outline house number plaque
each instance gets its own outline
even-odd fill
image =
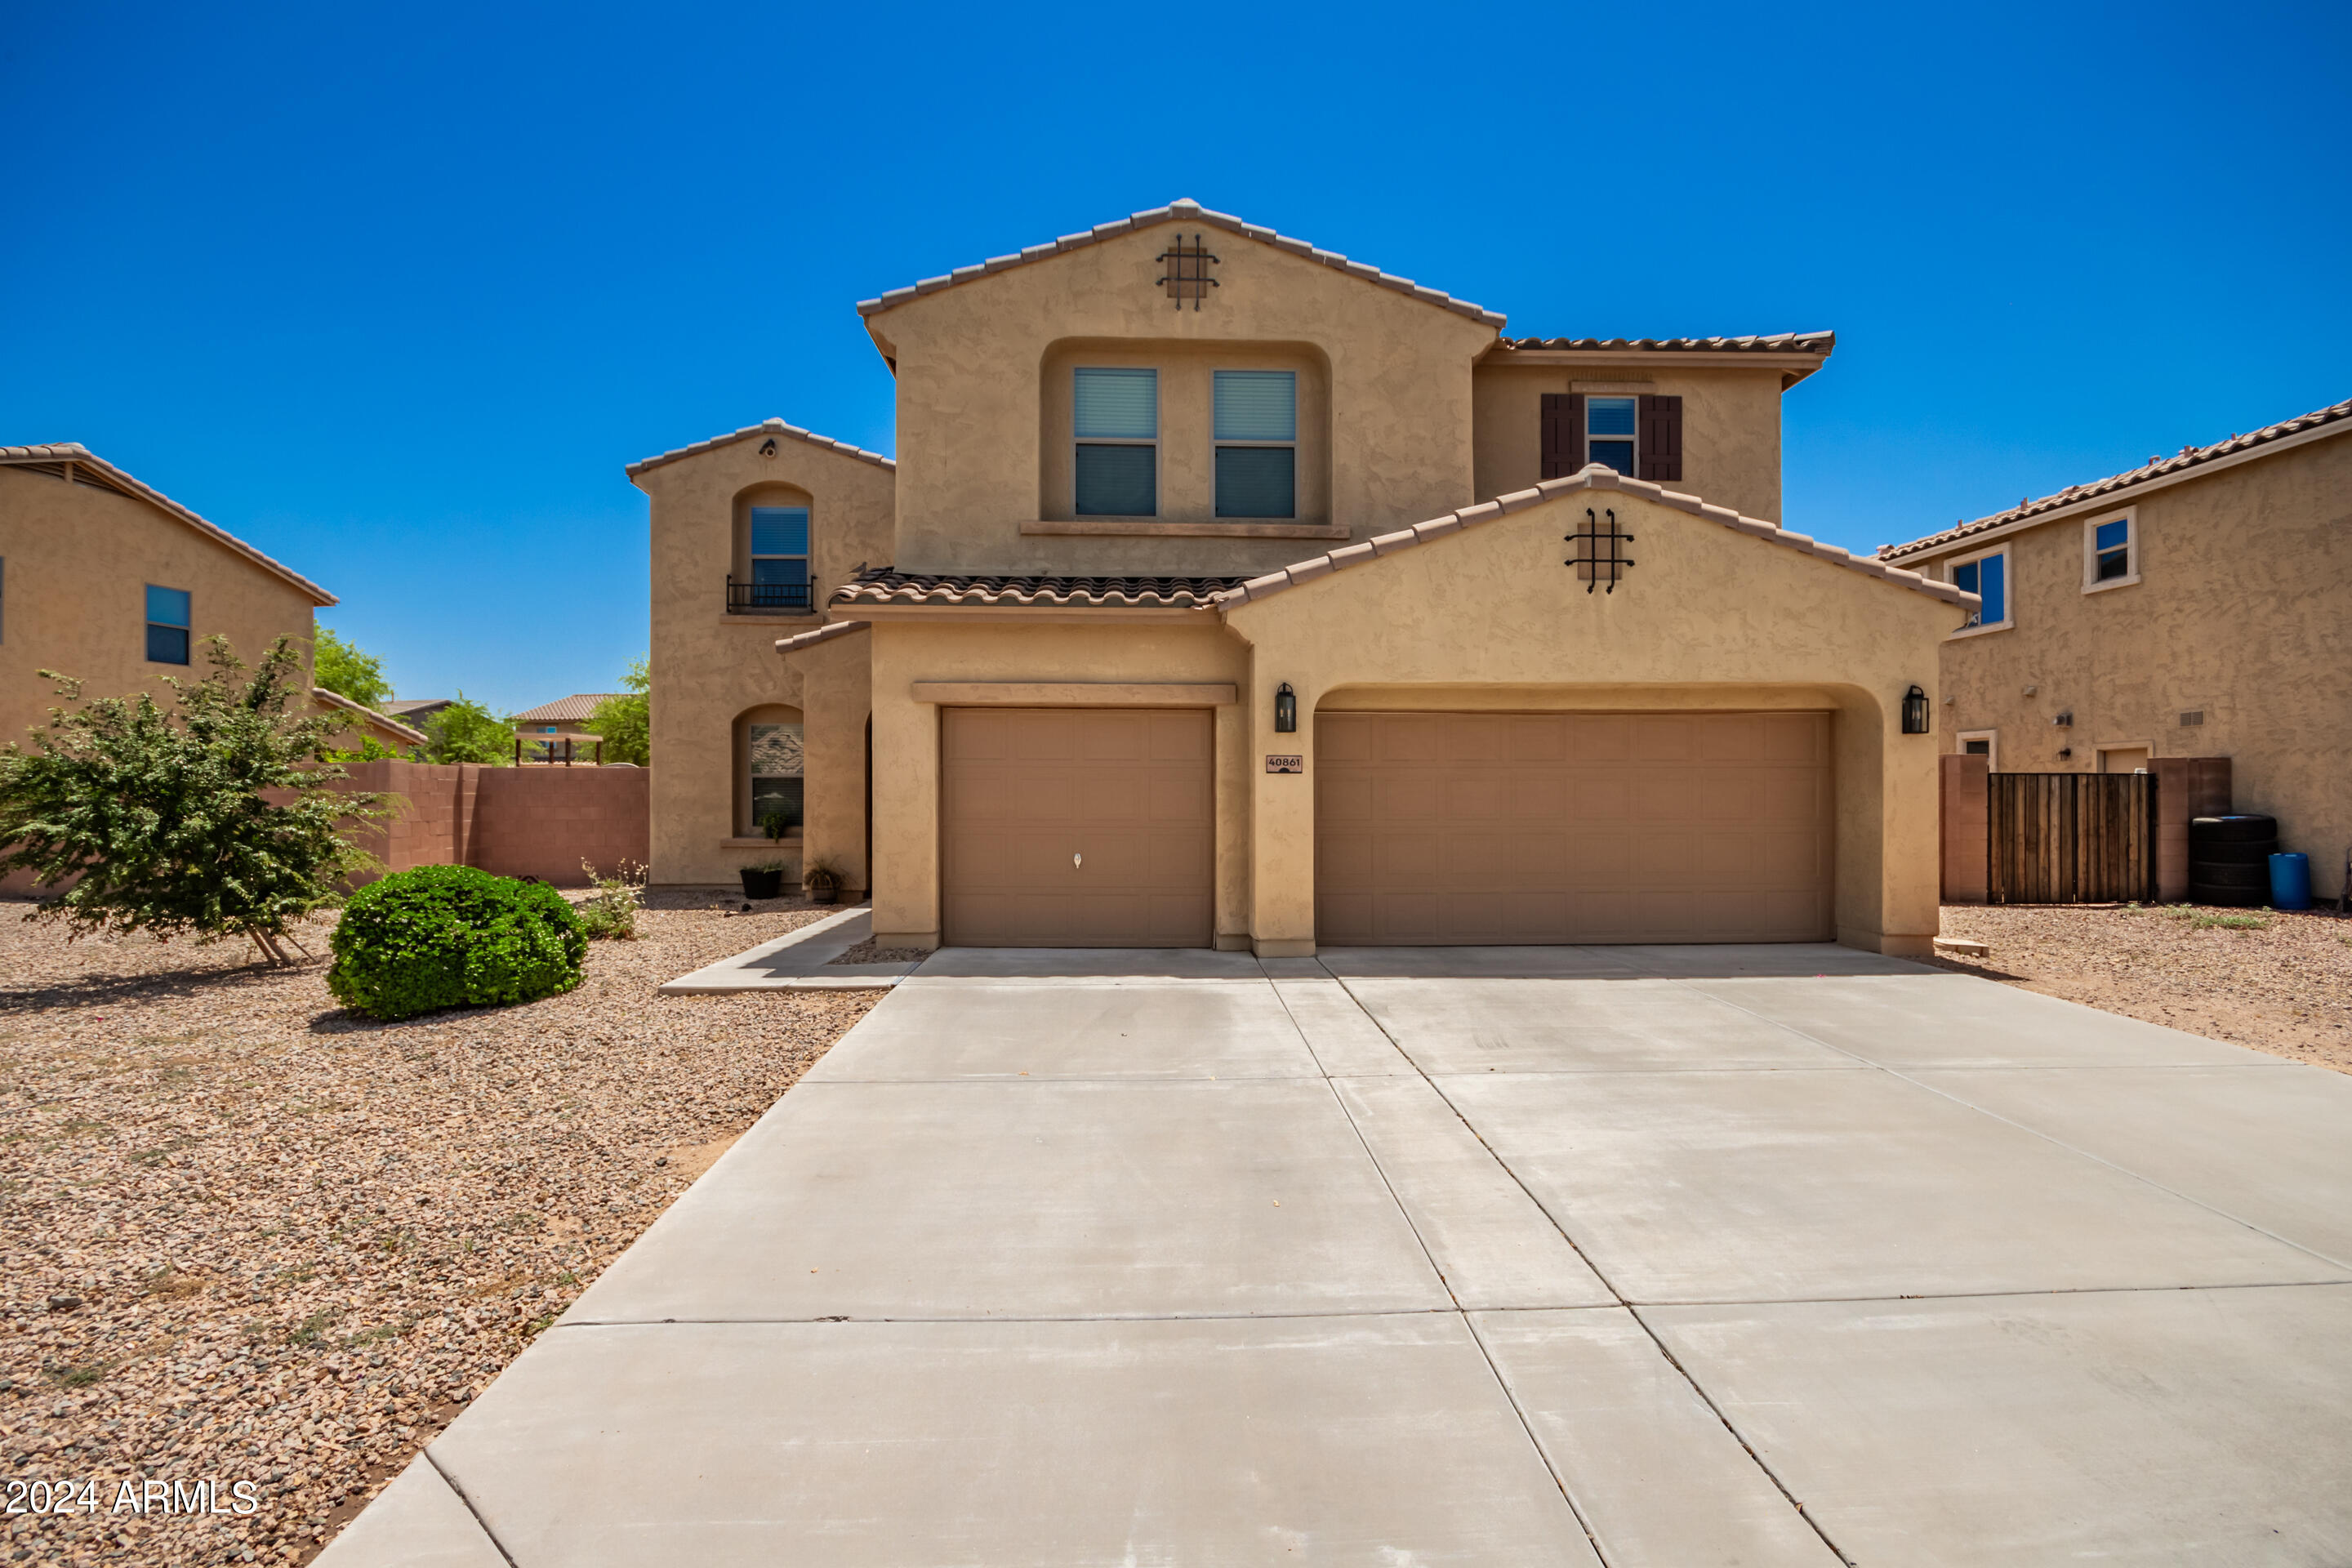
[[[1267,754],[1265,758],[1265,771],[1270,773],[1304,774],[1304,759],[1302,754]]]

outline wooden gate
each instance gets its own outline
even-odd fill
[[[1988,783],[1988,900],[1996,903],[2065,903],[2153,900],[2156,896],[2156,773],[1990,773]]]

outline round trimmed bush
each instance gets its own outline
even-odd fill
[[[346,1005],[383,1019],[397,1019],[441,1008],[515,1004],[569,991],[580,983],[588,936],[570,904],[554,889],[457,866],[427,866],[385,877],[352,894],[331,940],[335,961],[327,978],[331,992]]]

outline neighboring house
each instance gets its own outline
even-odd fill
[[[411,725],[421,725],[451,705],[455,699],[394,699],[386,701],[382,708],[387,715]]]
[[[1935,687],[1937,652],[1975,597],[1780,529],[1780,397],[1830,355],[1830,334],[1653,341],[1505,338],[1503,316],[1185,201],[896,290],[858,307],[897,384],[897,463],[773,420],[631,466],[652,504],[655,879],[712,881],[768,849],[748,835],[762,802],[798,802],[805,852],[872,890],[876,937],[887,944],[1207,946],[1292,956],[1333,944],[1837,940],[1881,952],[1926,952],[1937,922],[1936,742],[1903,731],[1906,692]]]
[[[2197,447],[1879,552],[1880,559],[1982,594],[1981,611],[1948,638],[1942,652],[1941,748],[1985,754],[1997,772],[2133,772],[2158,757],[2229,756],[2236,809],[2276,816],[2284,847],[2310,853],[2315,886],[2338,891],[2352,830],[2352,791],[2346,783],[2352,721],[2344,686],[2352,674],[2352,401],[2206,447]]]
[[[350,731],[336,740],[339,750],[360,751],[362,740],[370,740],[404,757],[430,743],[430,738],[422,731],[329,689],[313,687],[313,700],[319,706],[335,710],[352,717],[354,721]]]
[[[563,749],[553,742],[587,740],[590,745],[574,745],[571,752],[582,762],[595,758],[595,732],[587,726],[597,707],[617,694],[605,693],[573,694],[513,715],[513,725],[523,744],[522,757],[524,762],[565,756]]]
[[[46,668],[79,679],[88,698],[127,696],[142,690],[168,702],[165,677],[198,680],[210,672],[203,644],[217,633],[249,664],[279,635],[297,639],[306,665],[299,682],[307,689],[314,609],[336,604],[335,595],[76,444],[0,447],[0,743],[24,741],[26,728],[43,724],[58,699],[37,672]]]

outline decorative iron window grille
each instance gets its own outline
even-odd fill
[[[1574,567],[1588,594],[1604,583],[1610,595],[1634,561],[1622,553],[1621,546],[1633,541],[1633,535],[1620,529],[1612,508],[1605,511],[1605,528],[1591,509],[1587,509],[1585,525],[1562,538],[1571,545],[1571,556],[1563,563]]]
[[[1156,258],[1168,269],[1159,281],[1180,311],[1189,299],[1197,313],[1208,289],[1220,285],[1207,271],[1212,264],[1220,264],[1220,258],[1205,249],[1205,236],[1178,237],[1172,247]]]

